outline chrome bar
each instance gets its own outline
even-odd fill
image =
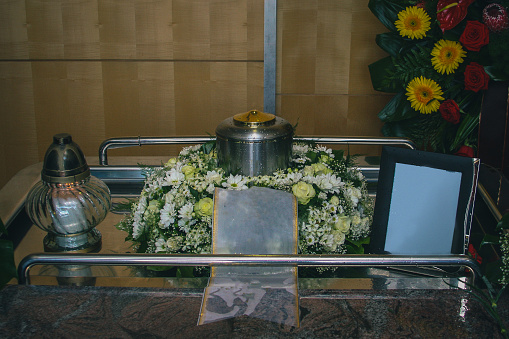
[[[288,265],[311,266],[336,266],[379,267],[420,266],[463,266],[469,269],[472,274],[472,281],[475,281],[476,276],[480,276],[480,268],[476,261],[465,255],[437,256],[372,255],[235,255],[201,254],[197,255],[177,254],[170,255],[148,254],[124,254],[41,253],[29,255],[22,260],[18,267],[18,284],[30,284],[29,271],[31,267],[38,265],[78,265],[121,266],[144,266],[148,265],[163,266],[200,266],[223,265]]]
[[[194,137],[135,137],[113,138],[105,140],[100,146],[99,151],[99,164],[103,166],[108,166],[107,153],[108,149],[112,149],[146,145],[159,145],[182,144],[198,144],[207,142],[215,139],[215,137],[209,136],[198,136]],[[295,137],[293,141],[300,141],[313,142],[325,144],[340,144],[363,145],[383,145],[404,146],[412,149],[416,149],[415,145],[411,140],[402,138],[378,137],[316,137],[312,136],[310,137]]]
[[[204,136],[190,137],[142,137],[137,137],[110,138],[102,142],[99,149],[99,164],[104,166],[108,165],[107,154],[107,150],[110,149],[138,146],[147,145],[160,145],[183,144],[199,144],[207,142],[211,140],[215,140],[215,137]]]
[[[402,138],[384,137],[296,137],[292,140],[297,141],[306,141],[318,143],[323,144],[341,144],[364,145],[382,145],[405,146],[411,149],[416,149],[414,142],[409,139]]]
[[[485,188],[481,183],[478,183],[478,190],[483,200],[492,214],[496,221],[499,222],[502,218],[503,216],[499,210],[496,204],[490,196],[489,194]]]

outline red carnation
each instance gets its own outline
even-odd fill
[[[439,110],[443,119],[453,124],[458,124],[460,121],[460,111],[459,107],[455,101],[451,99],[448,99],[441,103]]]
[[[468,6],[476,0],[440,0],[437,5],[437,20],[439,21],[442,32],[444,32],[453,28],[458,24],[466,17],[467,13]]]
[[[466,66],[464,74],[465,80],[465,90],[470,90],[476,92],[480,90],[485,90],[488,88],[488,84],[490,79],[489,75],[486,73],[483,66],[475,62],[471,62],[470,64]]]
[[[484,8],[483,13],[483,21],[492,32],[499,32],[509,27],[509,21],[507,13],[504,7],[500,5],[495,3],[491,3]]]
[[[454,154],[460,156],[469,157],[473,158],[474,156],[474,152],[473,148],[465,145],[464,145],[459,148],[459,150]]]
[[[489,30],[487,26],[482,23],[478,21],[467,21],[466,27],[459,40],[468,50],[473,51],[480,51],[480,48],[488,44],[489,42]]]

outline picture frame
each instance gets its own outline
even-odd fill
[[[480,159],[386,146],[382,150],[370,246],[370,252],[376,254],[423,255],[440,255],[463,254],[467,252],[475,198]]]

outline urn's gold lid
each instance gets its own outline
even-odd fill
[[[250,126],[265,125],[272,123],[274,123],[275,119],[275,115],[268,113],[261,112],[257,110],[252,110],[247,112],[243,113],[236,114],[233,118],[235,122],[241,124]]]

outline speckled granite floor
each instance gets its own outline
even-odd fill
[[[11,285],[0,291],[0,337],[11,338],[178,338],[245,338],[249,337],[266,338],[314,338],[319,337],[354,338],[499,338],[496,325],[478,303],[461,290],[399,290],[377,291],[358,290],[344,291],[300,290],[301,327],[285,327],[274,323],[246,317],[232,319],[200,326],[196,325],[202,297],[201,290],[181,290],[133,288],[36,286]],[[509,299],[506,294],[501,304],[504,319],[509,320]]]

